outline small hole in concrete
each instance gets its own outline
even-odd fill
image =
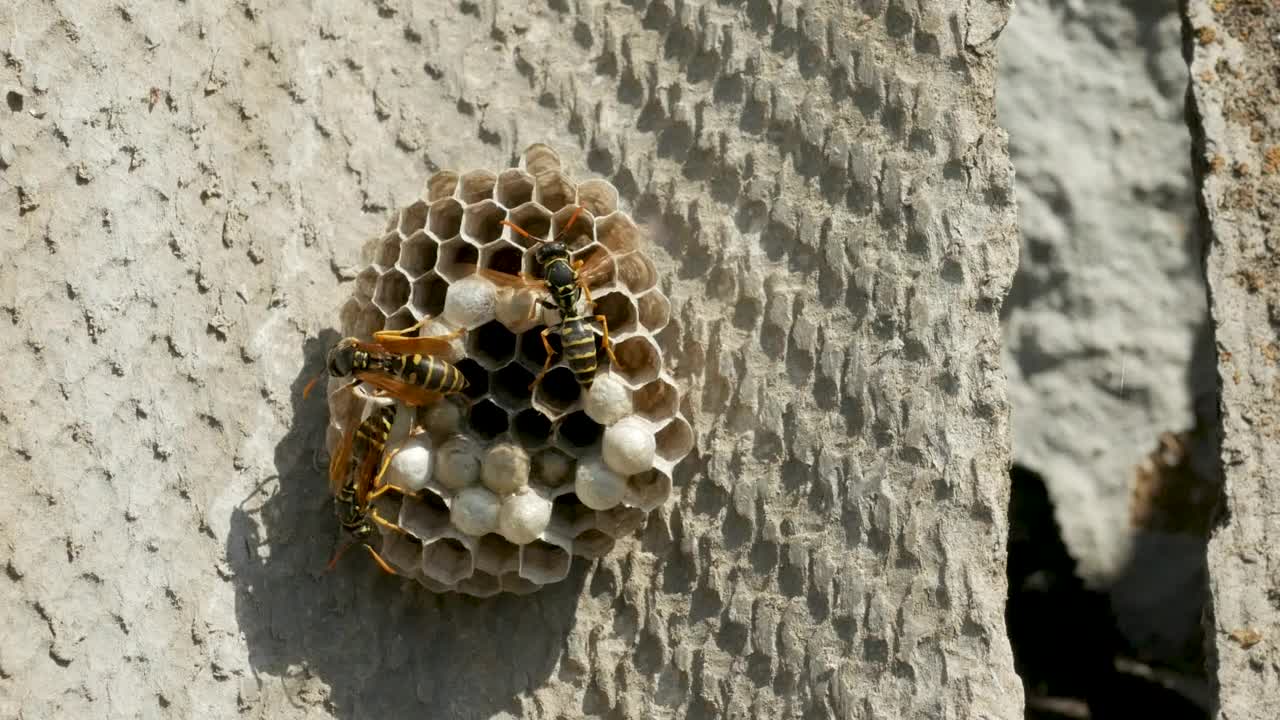
[[[12,112],[19,112],[23,110],[24,104],[24,97],[22,94],[15,91],[9,91],[6,96],[7,105]]]

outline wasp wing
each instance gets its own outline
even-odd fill
[[[511,274],[488,268],[481,268],[473,264],[458,264],[462,276],[477,275],[488,280],[499,287],[506,287],[520,289],[529,289],[547,291],[547,286],[545,280],[530,276],[524,273],[516,274]]]
[[[330,459],[329,470],[330,489],[333,494],[337,494],[345,482],[350,463],[352,448],[356,432],[359,426],[364,405],[364,401],[355,395],[354,387],[350,387],[348,391],[347,408],[342,421],[342,435]]]
[[[592,252],[588,256],[582,259],[583,264],[577,269],[579,283],[589,288],[594,288],[610,283],[617,272],[615,264],[609,253],[597,250]]]
[[[375,339],[384,352],[392,354],[416,354],[436,356],[450,353],[452,349],[451,340],[456,334],[440,336],[412,337],[375,334]]]
[[[373,371],[361,371],[356,373],[357,378],[378,388],[385,394],[407,405],[414,407],[429,405],[438,401],[444,396],[440,393],[428,390],[420,386],[407,383],[385,373]]]

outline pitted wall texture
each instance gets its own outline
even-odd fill
[[[1184,2],[1184,33],[1193,78],[1188,104],[1202,209],[1207,220],[1207,268],[1221,393],[1221,458],[1225,484],[1224,510],[1209,544],[1208,561],[1212,607],[1207,619],[1208,650],[1215,656],[1219,706],[1218,719],[1272,718],[1280,704],[1280,654],[1275,633],[1280,626],[1280,557],[1275,550],[1280,521],[1274,510],[1280,498],[1275,479],[1280,462],[1280,224],[1280,123],[1276,113],[1280,103],[1280,18],[1271,2],[1198,2]]]
[[[0,715],[35,717],[499,717],[1018,718],[1022,700],[1002,622],[1009,430],[997,315],[1015,267],[1014,203],[1005,137],[994,121],[994,44],[1011,8],[1003,1],[812,3],[378,3],[37,3],[0,10],[4,123],[0,124],[0,346],[6,501],[0,515],[6,573],[0,576]],[[673,309],[662,342],[696,436],[695,452],[677,468],[672,500],[607,557],[528,597],[433,596],[352,559],[322,576],[338,533],[316,455],[324,440],[325,405],[299,397],[338,335],[329,328],[358,271],[359,247],[440,168],[504,167],[532,141],[556,146],[575,178],[607,177],[630,212],[655,227],[654,261]]]

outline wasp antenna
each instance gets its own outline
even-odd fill
[[[399,576],[399,574],[381,557],[377,551],[373,549],[368,543],[362,543],[362,544],[382,570],[394,576]]]
[[[578,206],[570,217],[570,219],[557,235],[554,241],[557,241],[571,228],[583,209],[581,206]]]
[[[304,388],[302,395],[303,399],[307,399],[315,384],[325,375],[327,371],[321,371],[321,373],[317,374],[314,378],[310,380]]]
[[[337,551],[326,567],[325,572],[326,574],[334,569],[341,558],[354,543],[347,543]]]
[[[526,238],[538,242],[545,242],[534,237],[515,224],[510,221],[503,219],[500,224],[507,226]]]

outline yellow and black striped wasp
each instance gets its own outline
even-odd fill
[[[569,249],[560,239],[574,224],[583,208],[577,208],[558,235],[549,241],[534,237],[510,221],[502,220],[503,224],[537,245],[534,256],[535,261],[543,270],[543,279],[532,278],[524,274],[513,275],[490,269],[476,269],[477,273],[498,285],[531,290],[548,294],[551,299],[542,298],[540,304],[546,308],[558,310],[561,318],[559,325],[545,327],[540,336],[548,357],[543,368],[530,386],[533,390],[550,370],[555,356],[547,336],[554,331],[559,331],[563,351],[578,382],[584,390],[591,388],[598,366],[594,332],[589,323],[590,319],[600,323],[603,335],[602,346],[613,363],[617,364],[609,334],[607,319],[603,314],[589,315],[578,311],[579,300],[585,298],[586,303],[594,309],[589,286],[600,282],[612,272],[611,261],[606,253],[597,254],[588,261],[572,261]]]
[[[456,367],[436,356],[450,352],[450,341],[464,333],[461,329],[444,335],[420,337],[408,336],[430,319],[426,318],[403,330],[375,331],[372,342],[363,342],[351,337],[342,339],[327,355],[327,374],[337,378],[354,377],[350,384],[368,383],[387,396],[414,407],[431,404],[444,396],[461,392],[468,387],[468,381]],[[322,373],[304,388],[303,397],[307,397]]]
[[[381,482],[394,454],[384,457],[386,444],[395,416],[395,405],[382,406],[357,425],[363,402],[355,402],[347,418],[342,438],[331,459],[329,469],[330,487],[334,497],[335,512],[343,529],[351,536],[352,540],[335,554],[327,569],[331,570],[350,546],[362,545],[384,571],[394,575],[398,575],[372,546],[369,541],[378,525],[405,534],[404,529],[379,515],[371,503],[386,492],[392,490],[405,494],[413,494],[396,486]]]

